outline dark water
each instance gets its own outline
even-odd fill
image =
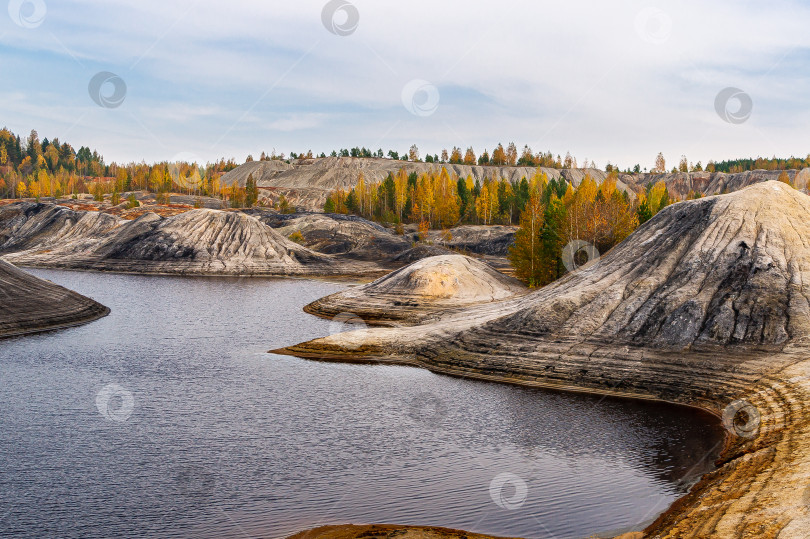
[[[37,274],[86,294],[113,308],[110,317],[82,327],[0,342],[0,537],[280,537],[301,529],[327,523],[364,522],[439,525],[507,536],[567,538],[639,528],[667,507],[707,465],[721,433],[714,420],[698,412],[669,406],[541,391],[440,376],[414,368],[328,364],[266,354],[269,349],[329,333],[329,322],[302,313],[302,305],[345,285],[311,281],[147,277],[34,270]]]

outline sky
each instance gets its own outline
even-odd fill
[[[97,149],[108,162],[237,159],[266,152],[324,152],[357,146],[403,152],[415,143],[423,156],[456,146],[480,151],[511,142],[597,164],[651,167],[660,151],[671,168],[683,154],[692,162],[754,156],[806,156],[810,151],[810,34],[804,29],[810,17],[810,2],[788,1],[535,1],[465,2],[461,1],[305,0],[272,1],[146,0],[9,0],[7,13],[0,12],[0,125],[24,135],[34,128],[43,136]]]

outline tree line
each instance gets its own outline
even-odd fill
[[[407,172],[401,168],[396,174],[391,173],[381,182],[367,181],[361,171],[356,185],[349,190],[338,188],[327,197],[323,210],[328,213],[351,213],[379,222],[399,224],[410,223],[424,223],[427,228],[447,228],[463,223],[486,224],[511,224],[517,222],[518,216],[528,199],[531,186],[541,182],[549,182],[546,174],[538,170],[530,179],[524,177],[519,182],[493,176],[480,181],[469,176],[462,178],[448,172],[447,167],[440,167],[421,174]]]
[[[805,158],[798,158],[794,157],[784,158],[764,158],[760,157],[756,158],[746,158],[730,160],[725,160],[718,163],[711,163],[713,170],[719,172],[736,173],[754,170],[800,170],[810,166],[810,154]]]
[[[428,154],[422,157],[417,146],[413,145],[405,152],[390,150],[386,153],[382,148],[373,151],[364,147],[345,148],[331,151],[329,157],[384,158],[394,160],[443,164],[538,167],[562,169],[567,168],[578,168],[577,161],[569,152],[565,157],[555,156],[550,152],[535,152],[526,144],[520,152],[515,143],[511,142],[505,148],[501,142],[495,146],[491,154],[486,148],[479,156],[471,146],[464,150],[454,145],[451,150],[443,149],[441,154]],[[271,153],[262,152],[259,161],[283,160],[289,163],[292,160],[303,160],[328,157],[326,152],[316,155],[311,150],[299,153],[291,152],[288,157],[283,153],[277,155],[274,149]],[[597,167],[585,158],[582,168]],[[248,155],[247,162],[254,161],[253,155]]]
[[[159,202],[168,202],[169,193],[175,192],[220,198],[232,208],[261,204],[255,179],[251,177],[246,187],[222,184],[221,176],[238,166],[233,158],[206,164],[177,162],[108,164],[98,152],[82,145],[77,151],[70,143],[40,137],[35,129],[24,139],[3,127],[0,131],[0,196],[11,198],[51,196],[66,196],[89,193],[99,200],[110,194],[115,203],[123,192],[138,190],[154,192]],[[341,211],[348,205],[348,210],[375,219],[392,221],[391,216],[396,215],[401,223],[411,219],[414,206],[420,210],[419,223],[426,217],[429,227],[442,226],[456,218],[461,222],[517,224],[520,212],[528,201],[528,185],[537,178],[514,183],[498,178],[485,179],[482,184],[465,177],[463,181],[434,176],[426,183],[417,176],[402,178],[391,175],[374,194],[363,191],[369,186],[343,193],[334,193],[328,202],[335,211]],[[387,151],[389,159],[445,164],[541,167],[559,169],[598,168],[586,159],[580,163],[569,152],[563,157],[541,152],[536,153],[526,144],[521,151],[513,142],[505,145],[498,143],[490,154],[486,149],[478,156],[471,146],[464,150],[455,146],[438,154],[422,156],[415,144],[407,152]],[[810,166],[810,155],[805,159],[791,157],[787,159],[770,158],[740,159],[707,163],[706,171],[738,172],[755,169],[799,169]],[[371,151],[363,146],[331,152],[332,156],[364,158],[383,158],[383,150]],[[291,151],[290,156],[262,153],[260,160],[305,160],[314,158],[311,150],[300,154]],[[682,155],[673,172],[703,171],[702,163],[692,164]],[[652,172],[667,173],[667,165],[663,155],[658,153]],[[457,199],[457,203],[445,207],[433,200],[436,190],[447,200]],[[276,203],[284,212],[293,210],[283,198]],[[607,173],[619,172],[619,168],[609,163],[604,167]],[[640,173],[641,167],[636,165],[624,173]],[[456,196],[444,195],[453,191]]]
[[[510,259],[519,278],[533,286],[541,286],[558,278],[565,270],[562,260],[563,247],[571,241],[580,240],[593,245],[601,252],[607,251],[673,201],[663,181],[648,184],[645,190],[634,197],[616,187],[618,175],[614,170],[600,185],[588,174],[576,188],[562,178],[552,179],[538,169],[532,177],[514,181],[496,177],[486,178],[482,182],[471,177],[461,178],[442,167],[422,174],[408,173],[402,168],[396,174],[390,173],[382,182],[367,182],[361,171],[355,187],[349,190],[338,188],[328,196],[323,210],[328,213],[350,213],[384,224],[394,224],[401,233],[404,224],[418,224],[421,234],[430,229],[446,229],[463,224],[490,224],[519,225],[515,245],[510,253]]]
[[[634,230],[672,202],[665,183],[648,184],[645,190],[631,200],[627,193],[617,189],[617,175],[614,171],[600,184],[587,175],[576,188],[569,184],[561,186],[559,182],[540,183],[531,190],[527,204],[521,212],[514,243],[510,248],[508,256],[517,277],[530,286],[545,286],[565,274],[572,265],[577,266],[585,262],[590,253],[577,247],[585,245],[599,253],[605,253],[630,235]],[[565,247],[570,245],[574,248],[567,268],[564,258]]]
[[[243,188],[222,185],[219,180],[222,175],[238,166],[232,158],[203,166],[196,163],[154,163],[106,164],[103,157],[96,151],[83,146],[77,151],[69,143],[45,138],[41,140],[35,129],[24,140],[4,127],[0,132],[0,195],[10,198],[53,196],[58,197],[89,193],[101,200],[105,194],[112,194],[113,203],[118,201],[123,191],[144,190],[156,193],[159,200],[168,201],[168,193],[175,192],[220,197],[238,206],[258,200],[258,189],[254,183]]]

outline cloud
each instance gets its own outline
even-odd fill
[[[271,130],[288,132],[311,129],[322,125],[324,121],[329,115],[324,114],[315,113],[311,114],[299,114],[289,115],[271,122],[266,127]]]
[[[674,162],[683,152],[693,161],[759,154],[805,154],[803,127],[808,120],[807,40],[803,25],[810,8],[800,2],[678,2],[629,0],[624,2],[526,3],[509,0],[482,8],[457,0],[392,4],[355,0],[361,21],[355,33],[342,38],[327,31],[321,21],[322,1],[221,3],[208,0],[167,3],[154,0],[49,2],[46,20],[36,29],[22,29],[8,20],[0,28],[5,89],[21,95],[4,114],[9,126],[24,132],[35,126],[43,134],[97,147],[110,160],[164,159],[180,151],[192,151],[207,159],[254,154],[272,146],[282,151],[310,148],[317,152],[359,145],[403,150],[415,142],[424,152],[439,153],[443,147],[472,146],[478,151],[510,141],[561,154],[569,150],[580,159],[649,166],[659,150]],[[99,71],[113,71],[128,83],[125,103],[114,111],[96,110],[87,95],[87,82]],[[730,85],[750,93],[755,107],[748,123],[727,125],[714,112],[714,95]],[[415,117],[402,106],[401,89],[411,80],[423,79],[438,87],[441,97],[437,111],[428,117]]]

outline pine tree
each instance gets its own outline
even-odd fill
[[[353,213],[354,214],[358,213],[359,208],[359,204],[357,194],[353,188],[348,194],[345,201],[346,207],[349,213]]]
[[[543,227],[543,208],[538,193],[532,193],[520,218],[520,227],[515,236],[515,242],[509,249],[508,258],[515,271],[516,276],[532,287],[536,286],[542,281],[541,262],[541,243],[540,232]]]
[[[638,207],[636,212],[638,219],[639,225],[643,224],[652,218],[653,215],[650,207],[648,202],[645,198]]]
[[[35,166],[38,161],[38,157],[42,155],[42,148],[37,131],[32,129],[26,142],[26,151],[28,156],[31,157],[31,161]]]
[[[259,192],[256,181],[251,173],[248,177],[246,181],[246,192],[245,203],[248,208],[252,207],[258,202]]]
[[[562,255],[564,236],[563,228],[565,221],[566,210],[561,200],[554,193],[545,208],[543,224],[540,234],[540,255],[541,265],[538,285],[544,286],[552,282],[563,274]]]
[[[335,213],[335,205],[334,201],[331,196],[328,196],[325,203],[324,208],[324,212],[327,213]]]
[[[457,191],[460,202],[459,209],[459,213],[462,221],[466,215],[469,205],[470,193],[467,187],[467,181],[463,179],[459,178],[457,182]]]
[[[516,191],[516,200],[517,210],[521,212],[524,210],[530,198],[530,187],[525,175],[521,180]]]

